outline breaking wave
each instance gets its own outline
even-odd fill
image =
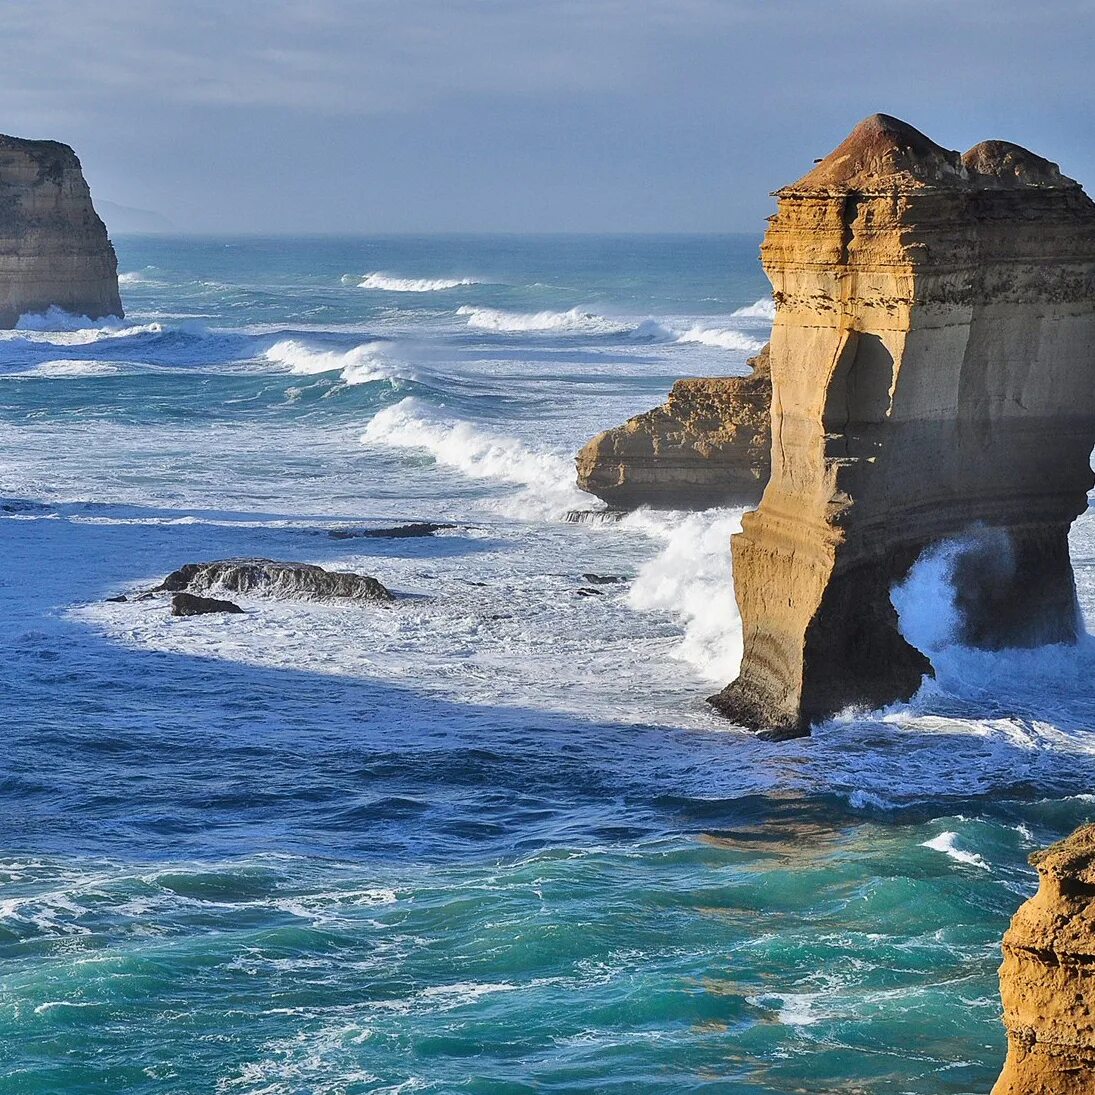
[[[470,478],[516,485],[526,489],[507,507],[517,517],[560,517],[587,498],[574,486],[574,473],[571,461],[552,453],[534,451],[515,438],[492,433],[464,420],[442,418],[420,400],[409,396],[393,406],[380,411],[369,423],[361,439],[364,444],[426,452],[440,465],[457,470]]]
[[[366,274],[358,284],[359,288],[391,292],[414,293],[425,293],[447,290],[481,283],[475,278],[440,279],[422,278],[401,278],[378,272]]]
[[[457,315],[467,316],[467,325],[472,328],[501,332],[528,332],[555,331],[599,334],[622,333],[628,330],[627,326],[598,315],[575,308],[565,311],[542,311],[534,313],[514,313],[487,307],[463,306],[457,310]]]
[[[737,329],[713,327],[695,324],[684,330],[679,330],[657,320],[647,319],[630,333],[634,340],[666,343],[699,344],[711,347],[750,353],[758,352],[765,344]]]
[[[622,519],[621,526],[639,530],[663,543],[660,552],[640,569],[629,591],[629,603],[635,610],[664,612],[680,618],[684,625],[684,635],[674,654],[694,667],[706,680],[723,685],[737,675],[742,653],[742,629],[731,576],[730,537],[741,529],[741,510],[710,510],[685,516],[640,510]]]
[[[376,341],[369,342],[345,351],[320,349],[296,339],[285,339],[275,343],[263,352],[264,358],[274,364],[285,367],[294,374],[309,375],[338,372],[342,381],[350,386],[381,381],[397,382],[417,379],[414,373],[401,364],[390,360],[386,352],[388,344]]]
[[[738,318],[760,319],[770,321],[774,321],[776,317],[776,308],[774,300],[766,297],[759,300],[750,305],[738,309],[733,312],[732,316]]]

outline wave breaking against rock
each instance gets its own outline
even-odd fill
[[[963,155],[948,151],[898,119],[875,114],[798,183],[777,192],[779,204],[761,250],[778,309],[771,341],[773,471],[759,508],[746,516],[732,547],[735,587],[743,623],[744,655],[739,678],[710,701],[720,712],[749,727],[780,736],[806,732],[811,724],[851,706],[880,707],[913,696],[932,665],[902,636],[890,592],[926,548],[980,524],[1007,540],[1007,556],[988,569],[975,559],[963,570],[981,577],[964,585],[964,634],[977,646],[995,648],[1075,641],[1079,619],[1066,535],[1072,522],[1085,508],[1092,477],[1088,461],[1095,435],[1095,396],[1090,381],[1095,345],[1095,204],[1051,162],[1007,142],[985,142]]]

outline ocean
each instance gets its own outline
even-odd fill
[[[841,715],[799,742],[762,743],[718,718],[702,700],[733,677],[741,649],[728,546],[741,512],[636,513],[614,523],[566,516],[600,504],[574,487],[573,456],[590,436],[662,401],[677,377],[743,373],[773,321],[755,237],[451,237],[348,239],[117,239],[126,320],[98,323],[53,313],[0,334],[0,719],[0,1092],[16,1095],[360,1095],[364,1093],[689,1092],[931,1095],[987,1092],[1005,1057],[996,979],[1001,932],[1036,882],[1027,855],[1095,816],[1095,645],[988,654],[954,646],[946,554],[924,559],[894,596],[906,634],[930,654],[937,674],[908,705]],[[172,619],[164,598],[107,600],[147,589],[185,562],[248,554],[374,574],[399,596],[393,605],[336,605],[237,596],[246,615]],[[1095,622],[1095,521],[1089,511],[1073,527],[1072,549],[1084,618]],[[373,538],[353,533],[421,520],[453,525],[427,538]]]

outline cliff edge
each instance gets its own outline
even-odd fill
[[[1093,1095],[1095,1091],[1095,826],[1088,825],[1030,859],[1040,874],[1038,893],[1019,908],[1004,939],[1000,982],[1009,1047],[1006,1063],[991,1095]]]
[[[79,160],[71,147],[52,141],[35,141],[0,135],[0,328],[12,328],[22,314],[46,312],[51,306],[94,319],[123,315],[118,289],[116,256],[103,223],[95,211]]]
[[[645,505],[661,508],[706,508],[716,506],[757,504],[769,476],[771,440],[771,379],[767,346],[750,361],[751,372],[748,376],[686,379],[675,382],[666,403],[599,434],[585,445],[576,458],[579,487],[619,509]]]
[[[796,184],[782,189],[761,250],[777,307],[771,346],[773,470],[761,502],[732,542],[734,583],[743,626],[744,651],[739,678],[710,700],[719,711],[743,725],[777,736],[805,733],[811,724],[851,706],[879,707],[910,698],[932,666],[902,635],[890,593],[925,549],[944,539],[960,539],[985,560],[964,570],[982,577],[960,589],[965,642],[991,649],[1075,641],[1079,616],[1066,536],[1071,523],[1087,507],[1095,412],[1095,204],[1051,162],[1006,141],[984,142],[963,155],[943,148],[900,120],[877,114],[861,122],[843,143]],[[971,531],[988,527],[992,537],[970,537]]]

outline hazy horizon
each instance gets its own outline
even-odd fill
[[[963,149],[996,137],[1028,146],[1082,182],[1095,182],[1089,57],[1095,10],[1087,1],[1059,0],[1036,10],[1015,0],[965,3],[837,0],[823,8],[798,0],[759,5],[738,0],[552,0],[532,5],[505,0],[417,0],[396,6],[340,0],[237,2],[228,9],[200,0],[182,9],[163,0],[121,0],[103,11],[68,0],[12,0],[7,9],[7,49],[0,82],[7,108],[0,129],[18,136],[64,140],[79,153],[97,203],[142,212],[173,234],[677,233],[760,232],[772,207],[770,192],[802,175],[863,117],[880,110],[903,118],[946,147]]]

